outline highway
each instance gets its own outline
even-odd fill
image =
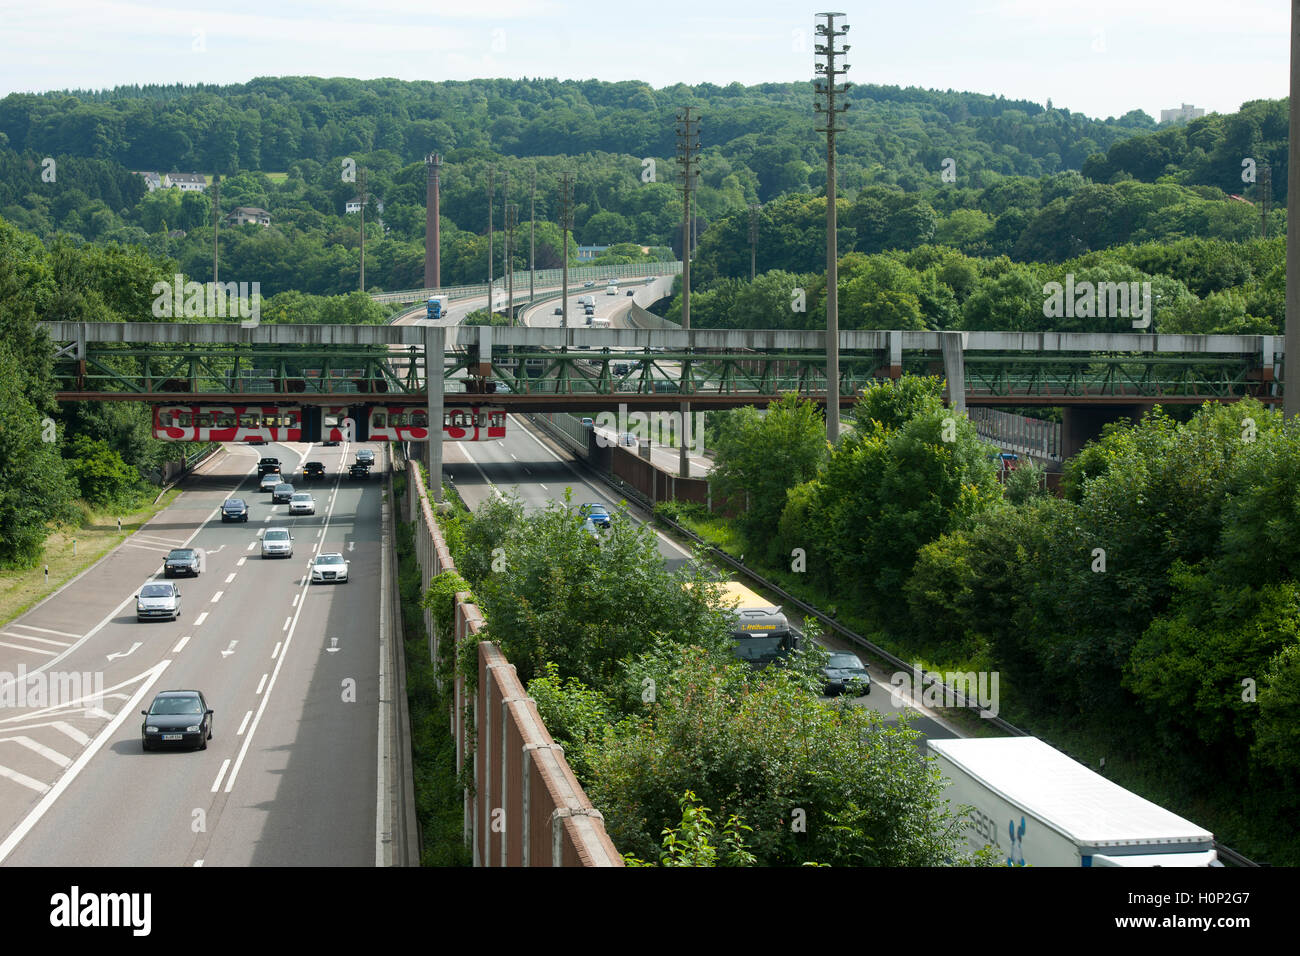
[[[131,866],[372,865],[384,859],[380,775],[380,708],[381,480],[341,481],[338,473],[357,447],[229,446],[187,482],[184,493],[121,546],[52,598],[0,629],[0,669],[14,675],[20,668],[102,675],[103,703],[89,712],[83,700],[0,709],[0,862],[6,865]],[[163,689],[199,689],[214,711],[213,736],[206,750],[142,752],[140,711]],[[183,608],[178,622],[136,622],[134,596],[145,582],[160,578],[165,551],[181,545],[201,550],[203,572],[195,579],[179,579]],[[317,514],[292,517],[256,489],[256,462],[261,455],[278,456],[291,480],[305,457],[326,463],[327,479],[296,486],[316,494]],[[339,550],[351,561],[349,583],[311,586],[306,570],[315,552]],[[291,559],[261,559],[260,532],[280,525],[295,535]],[[235,491],[251,506],[249,522],[222,524],[218,508]]]

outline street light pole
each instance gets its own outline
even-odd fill
[[[815,106],[816,113],[826,114],[825,126],[817,129],[827,133],[827,365],[826,370],[827,390],[826,413],[827,437],[832,444],[838,441],[840,426],[840,388],[839,377],[837,234],[835,134],[845,130],[838,123],[838,115],[847,110],[849,104],[836,105],[836,97],[847,92],[849,84],[837,84],[837,77],[847,72],[847,64],[837,69],[835,56],[848,53],[849,45],[837,50],[834,42],[849,31],[847,24],[840,30],[835,29],[835,18],[846,16],[842,13],[819,13],[827,22],[816,26],[817,34],[826,40],[815,47],[816,55],[825,57],[825,63],[816,63],[816,72],[824,78],[815,81],[815,89],[819,98]]]

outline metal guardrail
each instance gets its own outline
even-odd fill
[[[640,277],[680,273],[682,268],[681,261],[669,262],[655,262],[605,266],[571,267],[568,271],[570,282],[578,281]],[[371,294],[371,298],[377,303],[415,302],[433,296],[445,296],[450,299],[488,294],[488,284],[482,283],[477,285],[409,290]],[[562,280],[563,270],[559,269],[537,270],[533,274],[535,283],[557,283]],[[524,270],[513,273],[516,289],[528,283],[530,271]],[[507,277],[499,277],[493,280],[492,290],[505,292],[508,284]]]

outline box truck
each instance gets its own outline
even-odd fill
[[[945,780],[950,812],[969,804],[967,838],[973,850],[991,844],[1005,865],[1052,867],[1220,867],[1212,833],[1121,787],[1034,737],[928,740],[927,745]]]

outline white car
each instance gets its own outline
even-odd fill
[[[315,559],[311,567],[311,579],[312,583],[321,582],[346,582],[348,578],[348,562],[341,553],[321,553]]]
[[[181,594],[178,586],[170,582],[152,582],[145,585],[137,596],[137,620],[164,619],[175,620],[179,618],[181,606]]]
[[[315,504],[314,497],[309,493],[294,493],[291,497],[289,503],[289,514],[315,514]]]
[[[266,492],[273,492],[276,486],[283,482],[282,476],[278,473],[271,472],[264,475],[260,481],[260,490]]]
[[[263,535],[261,543],[261,554],[264,559],[270,557],[292,557],[293,549],[292,543],[293,539],[287,528],[268,528]]]

